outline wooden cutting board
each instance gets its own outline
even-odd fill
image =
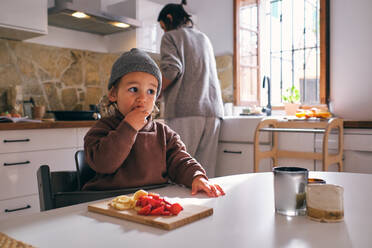
[[[183,210],[176,216],[148,216],[138,215],[134,209],[124,210],[121,211],[113,208],[109,205],[110,200],[104,201],[88,205],[88,210],[94,212],[106,215],[123,219],[148,225],[155,227],[161,228],[166,230],[170,230],[187,224],[211,215],[213,214],[213,208],[198,205],[188,204],[182,204]]]

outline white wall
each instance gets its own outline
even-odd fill
[[[189,3],[193,3],[197,4],[198,8],[198,12],[196,13],[198,17],[198,28],[205,33],[211,40],[216,55],[233,54],[233,0],[201,0],[195,0]]]
[[[210,38],[216,55],[229,54],[233,54],[233,0],[189,0],[186,9],[197,16],[197,28],[206,34]],[[118,52],[120,49],[129,50],[126,48],[135,46],[136,43],[133,38],[133,31],[125,32],[118,34],[110,35],[105,37],[92,34],[48,26],[48,35],[27,40],[26,42],[30,42],[61,47],[83,49],[100,52]],[[105,11],[108,5],[117,3],[123,0],[102,0],[101,6]],[[164,4],[171,3],[179,3],[182,1],[156,0],[150,0],[156,3]]]
[[[206,34],[210,39],[214,49],[215,55],[233,54],[233,0],[188,0],[187,2],[186,11],[189,11],[197,16],[197,28]],[[164,5],[170,3],[181,3],[181,0],[151,0],[154,2],[160,3]]]
[[[372,25],[372,0],[332,0],[330,8],[330,67],[331,109],[337,115],[345,119],[358,120],[372,120]]]

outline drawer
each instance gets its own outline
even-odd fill
[[[91,128],[78,128],[77,131],[77,145],[79,148],[83,148],[84,146],[84,137],[86,134],[90,129]]]
[[[337,134],[330,134],[328,138],[328,149],[332,149],[337,150],[338,148],[338,142],[339,135]],[[324,135],[322,134],[316,134],[315,143],[315,148],[320,151],[322,150],[323,146],[323,141]]]
[[[20,152],[27,151],[45,150],[61,148],[69,148],[77,146],[76,139],[76,128],[68,128],[66,129],[45,129],[23,130],[1,131],[0,134],[0,153]]]
[[[344,172],[361,173],[365,173],[372,174],[372,152],[366,151],[350,151],[348,150],[344,152]]]
[[[363,151],[368,151],[372,152],[372,135],[370,134],[345,134],[344,137],[344,150]]]
[[[4,154],[0,154],[0,188],[2,189],[0,192],[0,199],[9,199],[25,195],[29,195],[38,193],[36,172],[39,167],[45,164],[49,165],[52,171],[67,170],[76,170],[74,158],[75,149],[63,149],[61,150],[40,151],[34,152],[28,152]]]
[[[6,200],[4,200],[0,201],[0,220],[3,220],[10,217],[25,215],[33,213],[40,212],[39,196],[35,194],[33,195]]]
[[[252,173],[254,164],[253,146],[252,144],[232,143],[226,143],[220,142],[218,150],[218,159],[216,171],[216,176],[224,176],[237,174],[248,173]],[[260,167],[260,172],[267,171],[271,171],[271,165],[270,160],[261,160]],[[260,149],[264,151],[269,149],[270,147],[261,145]]]

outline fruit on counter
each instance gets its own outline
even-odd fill
[[[1,112],[0,116],[11,117],[11,114],[7,112]]]
[[[166,200],[158,194],[149,192],[149,193],[141,189],[135,192],[133,196],[123,195],[118,196],[113,199],[109,204],[114,208],[118,210],[125,210],[132,209],[136,210],[139,215],[160,215],[164,216],[177,215],[184,209],[179,203],[172,204]]]
[[[5,116],[11,118],[9,117],[13,117],[20,118],[21,116],[21,115],[17,113],[9,113],[7,110],[6,112],[2,112],[1,111],[0,116]]]
[[[318,118],[328,118],[332,117],[332,114],[330,112],[315,108],[313,108],[309,110],[302,109],[298,109],[296,112],[296,117],[301,118],[309,118],[313,117]]]

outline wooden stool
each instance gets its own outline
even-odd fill
[[[300,158],[307,159],[322,160],[322,171],[328,171],[329,165],[337,163],[339,172],[343,172],[343,120],[339,118],[331,118],[327,120],[302,120],[304,121],[292,120],[272,119],[263,119],[256,128],[254,139],[254,172],[259,172],[259,164],[261,159],[267,158],[271,158],[273,162],[273,167],[278,166],[278,158]],[[305,152],[281,150],[278,149],[278,132],[291,132],[314,133],[319,133],[324,134],[322,148],[322,152],[318,153],[316,152]],[[261,131],[266,131],[273,132],[272,143],[272,149],[268,151],[260,151],[259,146],[259,136]],[[332,129],[338,129],[338,154],[329,154],[328,147],[328,141],[330,133]]]

